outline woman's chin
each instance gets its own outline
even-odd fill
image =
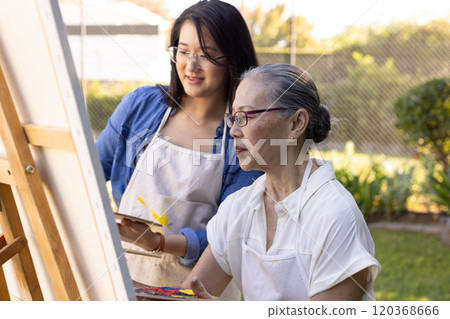
[[[257,164],[256,166],[253,159],[252,158],[249,162],[248,157],[249,156],[239,156],[238,154],[239,164],[240,168],[245,171],[258,170]]]

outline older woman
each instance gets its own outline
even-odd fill
[[[374,300],[372,285],[381,267],[374,257],[374,244],[364,219],[351,194],[336,179],[331,162],[311,160],[304,146],[313,141],[318,144],[327,137],[330,130],[330,113],[321,103],[315,83],[307,72],[295,66],[283,64],[273,64],[254,68],[243,75],[233,105],[233,114],[227,115],[230,133],[235,139],[235,148],[241,167],[245,170],[260,170],[265,173],[251,185],[231,195],[222,203],[216,216],[208,223],[207,230],[209,246],[183,285],[192,287],[197,294],[203,297],[220,294],[232,277],[241,289],[246,300]]]

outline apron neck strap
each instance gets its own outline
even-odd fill
[[[156,136],[158,135],[160,131],[167,121],[168,117],[169,117],[171,112],[173,108],[174,107],[168,107],[160,124],[155,135]]]
[[[223,133],[221,147],[221,153],[219,154],[223,155],[225,154],[225,150],[226,138],[227,127],[225,119],[225,116],[223,122],[224,124]]]

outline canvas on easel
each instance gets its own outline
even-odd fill
[[[87,113],[71,56],[57,0],[42,0],[28,1],[6,0],[0,2],[0,126],[0,223],[0,261],[13,257],[1,265],[0,284],[8,286],[8,295],[20,300],[135,300],[134,292],[124,257],[114,216],[111,212],[102,169],[94,143]]]

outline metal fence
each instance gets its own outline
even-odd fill
[[[394,112],[394,103],[411,88],[431,78],[446,77],[450,76],[450,51],[438,52],[438,57],[419,56],[419,59],[411,59],[407,52],[416,52],[419,47],[411,46],[404,54],[400,52],[395,59],[379,51],[377,55],[350,53],[320,55],[316,54],[297,54],[295,64],[309,72],[317,83],[323,104],[328,105],[331,115],[336,119],[330,137],[324,142],[321,148],[327,150],[333,149],[342,150],[348,140],[354,142],[357,150],[366,153],[381,153],[394,156],[409,156],[415,152],[415,147],[405,145],[401,137],[402,133],[395,128],[396,116]],[[260,64],[273,63],[289,63],[291,54],[259,53]]]
[[[325,150],[342,150],[346,142],[350,140],[354,142],[357,150],[366,153],[381,153],[394,156],[410,156],[414,151],[414,147],[408,147],[402,142],[401,134],[395,127],[394,102],[411,88],[431,78],[450,77],[450,38],[440,39],[441,43],[431,49],[422,41],[410,41],[400,46],[395,46],[395,39],[390,40],[391,46],[384,36],[379,45],[374,41],[369,45],[337,51],[327,54],[296,54],[295,64],[308,71],[316,81],[324,104],[328,106],[332,115],[339,121],[334,127],[330,136],[320,147]],[[108,118],[125,92],[116,89],[121,84],[102,81],[88,81],[85,87],[89,113],[96,137],[105,125]],[[291,58],[289,53],[276,53],[261,49],[257,49],[260,64],[275,63],[289,63]],[[143,83],[126,84],[128,90]],[[115,88],[114,93],[107,93],[110,88]]]

